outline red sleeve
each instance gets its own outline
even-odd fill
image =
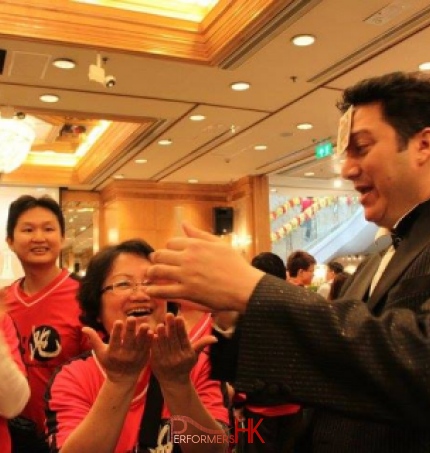
[[[13,358],[16,363],[22,372],[26,375],[26,371],[22,359],[20,348],[20,344],[18,334],[14,324],[11,318],[8,314],[4,314],[0,322],[0,327],[3,332],[4,337]]]

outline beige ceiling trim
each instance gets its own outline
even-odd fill
[[[194,185],[182,183],[173,183],[146,181],[127,181],[115,180],[101,190],[101,198],[103,203],[107,203],[118,200],[136,198],[140,199],[144,198],[148,199],[170,200],[177,199],[184,200],[222,202],[227,202],[231,186],[227,184],[202,184]]]
[[[134,144],[140,137],[145,136],[154,128],[155,121],[148,120],[143,123],[112,123],[102,136],[80,160],[75,167],[66,167],[54,164],[48,165],[32,165],[29,157],[21,167],[11,173],[2,175],[2,183],[20,184],[24,181],[29,184],[42,185],[63,187],[84,185],[93,186],[100,177],[107,178],[111,176],[123,161],[130,158],[130,147],[135,154],[136,152],[130,145]]]
[[[430,25],[430,5],[415,14],[408,20],[388,30],[387,32],[380,35],[360,48],[356,51],[351,53],[345,58],[325,69],[308,80],[308,82],[319,85],[331,82],[336,78],[341,76],[352,69],[378,55],[389,48],[401,42]]]
[[[220,0],[201,24],[188,21],[117,9],[77,3],[65,0],[3,0],[0,7],[0,35],[57,43],[75,45],[102,50],[112,50],[146,54],[188,60],[214,66],[223,61],[253,36],[278,16],[280,11],[295,3],[312,3],[317,0],[302,0],[298,2],[291,0]]]
[[[79,162],[76,167],[76,171],[80,184],[94,184],[101,174],[107,171],[111,174],[116,168],[115,164],[121,159],[128,155],[130,142],[131,144],[139,137],[146,134],[155,122],[149,120],[144,123],[112,123],[106,131],[94,145],[91,149]]]
[[[23,185],[23,181],[27,185],[57,187],[61,187],[78,185],[79,182],[72,168],[61,167],[57,166],[38,166],[36,169],[34,165],[24,164],[10,174],[3,174],[1,177],[1,182],[7,184]]]
[[[228,24],[224,24],[219,21],[214,25],[214,29],[210,36],[210,44],[214,62],[218,66],[224,69],[233,69],[239,66],[275,37],[281,33],[318,5],[323,0],[292,0],[288,1],[278,1],[269,8],[258,10],[259,20],[250,21],[242,29],[241,33],[235,35],[235,26],[240,26],[240,23],[235,24],[234,19],[230,20]],[[251,2],[241,2],[241,8],[249,7],[249,14],[251,18],[252,9]],[[231,29],[232,39],[225,41],[225,30],[230,27]]]

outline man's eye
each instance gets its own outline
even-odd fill
[[[127,281],[120,281],[122,282],[118,282],[113,285],[114,287],[122,289],[127,289],[132,287],[133,286],[131,282]]]

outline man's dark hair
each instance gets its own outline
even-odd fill
[[[332,261],[327,264],[327,265],[330,270],[336,274],[338,274],[344,271],[344,266],[340,263],[336,261]]]
[[[284,263],[282,259],[277,255],[271,252],[262,252],[254,257],[251,262],[252,266],[268,274],[275,276],[284,280],[286,279],[286,268]]]
[[[308,253],[299,249],[298,251],[293,252],[288,256],[286,268],[290,277],[297,277],[299,270],[308,270],[311,265],[315,265],[316,261],[314,257]]]
[[[80,288],[77,296],[82,312],[80,319],[82,323],[102,332],[107,333],[100,321],[101,301],[101,291],[106,278],[111,269],[116,258],[121,254],[132,254],[149,260],[149,256],[154,250],[149,244],[142,240],[138,239],[128,240],[116,245],[107,246],[94,255],[90,260],[84,277],[82,278]]]
[[[338,104],[339,109],[344,113],[351,105],[356,106],[378,103],[381,105],[381,109],[384,120],[394,128],[397,134],[400,149],[402,150],[406,147],[409,140],[417,133],[426,127],[430,127],[430,77],[422,73],[414,73],[394,72],[383,76],[366,79],[345,90],[342,99]]]
[[[60,227],[62,237],[65,237],[65,223],[63,214],[60,206],[54,199],[49,196],[45,195],[38,198],[30,195],[22,195],[10,204],[9,209],[6,227],[7,239],[13,239],[14,234],[14,230],[18,222],[19,217],[25,212],[31,209],[38,207],[51,211],[57,219]]]

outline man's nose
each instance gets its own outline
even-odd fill
[[[351,180],[355,179],[360,173],[360,168],[356,160],[352,157],[345,155],[342,159],[341,175],[343,179]]]

